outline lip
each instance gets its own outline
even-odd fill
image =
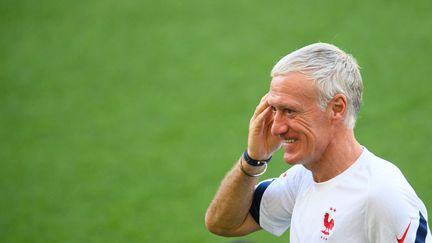
[[[299,139],[290,137],[291,138],[283,139],[282,142],[282,146],[283,148],[286,153],[291,153],[295,151],[298,146]]]

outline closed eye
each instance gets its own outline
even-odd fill
[[[287,108],[283,110],[285,111],[283,112],[286,112],[288,114],[293,114],[295,111],[292,109]]]
[[[282,111],[282,112],[287,115],[292,116],[297,112],[293,109],[289,108],[284,108],[280,110]],[[270,109],[271,108],[273,113],[275,114],[278,110],[279,109],[275,107],[270,105]]]

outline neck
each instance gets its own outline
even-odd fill
[[[333,178],[345,171],[347,169],[358,159],[362,152],[362,148],[355,138],[354,134],[352,129],[344,129],[335,134],[334,134],[333,138],[326,148],[323,154],[319,160],[312,163],[308,166],[305,167],[311,171],[315,182],[324,182]]]

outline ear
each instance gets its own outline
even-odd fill
[[[333,120],[338,120],[343,121],[345,117],[347,109],[347,105],[348,105],[346,96],[342,94],[336,94],[333,98],[330,103],[331,107],[331,115]]]

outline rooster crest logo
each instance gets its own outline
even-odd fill
[[[323,224],[324,222],[324,228],[325,229],[321,230],[321,239],[328,240],[328,239],[332,234],[335,225],[334,216],[335,212],[336,214],[336,208],[330,208],[329,210],[325,212],[324,217]]]

